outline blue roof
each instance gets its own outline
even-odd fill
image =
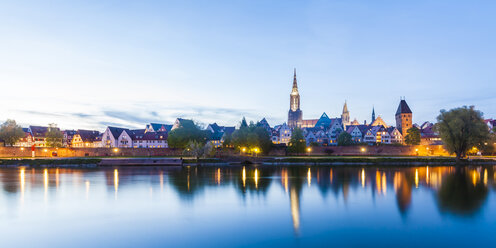
[[[321,126],[322,127],[328,127],[331,123],[331,119],[327,116],[328,115],[324,112],[315,125],[315,127]]]

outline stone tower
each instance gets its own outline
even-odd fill
[[[400,103],[397,110],[395,117],[396,117],[396,127],[402,134],[404,137],[406,134],[408,129],[412,128],[412,112],[408,105],[404,99],[401,99]]]
[[[347,106],[347,102],[345,101],[343,108],[342,114],[341,117],[342,123],[345,128],[351,124],[350,120],[350,116]]]
[[[290,95],[290,109],[288,113],[288,125],[290,128],[301,127],[302,121],[302,112],[300,109],[300,96],[298,91],[296,73],[296,69],[294,69],[294,75],[292,91]]]

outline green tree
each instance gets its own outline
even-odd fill
[[[62,147],[63,141],[63,134],[57,126],[56,124],[49,124],[48,129],[45,135],[46,137],[46,146],[49,147]]]
[[[409,129],[408,128],[405,138],[405,143],[409,145],[419,145],[421,141],[421,136],[420,131],[417,127],[413,127]]]
[[[489,136],[489,131],[484,121],[482,112],[475,110],[473,106],[467,107],[468,106],[458,107],[449,111],[441,110],[440,114],[437,118],[436,130],[438,131],[441,138],[447,151],[451,153],[455,153],[457,161],[466,156],[468,150],[474,147],[481,147],[488,138]]]
[[[353,143],[354,143],[351,135],[347,132],[341,132],[338,137],[337,142],[339,146],[346,146],[353,145]]]
[[[288,152],[290,153],[297,154],[301,154],[305,152],[306,146],[306,141],[304,137],[303,132],[300,128],[295,128],[292,133],[292,134],[288,148]]]
[[[184,120],[180,123],[179,127],[171,131],[168,136],[168,145],[172,148],[176,148],[185,149],[190,142],[192,141],[200,143],[205,144],[207,135],[207,133],[199,127],[199,125],[190,120]]]
[[[15,120],[10,120],[9,118],[6,122],[1,125],[0,130],[0,139],[4,140],[6,145],[14,146],[13,145],[20,139],[26,136],[22,128],[18,125],[17,125]]]
[[[240,128],[233,132],[230,138],[230,144],[234,146],[237,149],[241,149],[245,148],[245,152],[253,152],[257,153],[261,152],[265,154],[269,152],[272,147],[272,143],[269,134],[266,129],[261,126],[251,123],[248,125],[244,117],[240,124]]]
[[[187,148],[185,149],[185,153],[192,156],[197,160],[202,157],[206,157],[210,155],[212,153],[213,149],[213,145],[209,142],[206,143],[202,142],[195,141],[191,141],[187,143]]]

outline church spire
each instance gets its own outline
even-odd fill
[[[343,107],[343,114],[346,113],[348,113],[349,112],[347,106],[347,102],[346,99]]]
[[[296,92],[298,87],[297,86],[296,69],[297,68],[294,68],[294,73],[293,88],[293,92],[296,88]]]
[[[375,109],[373,105],[372,118],[372,122],[374,122],[376,118],[375,115]]]

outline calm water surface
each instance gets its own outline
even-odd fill
[[[161,168],[149,167],[134,168],[76,169],[34,169],[30,168],[0,169],[0,182],[2,189],[0,196],[0,247],[192,247],[301,246],[368,247],[372,246],[389,247],[475,247],[482,245],[491,247],[496,241],[496,202],[495,193],[496,167],[474,167],[459,169],[452,167],[366,167],[317,167],[303,166],[283,167],[248,166],[244,167]]]

